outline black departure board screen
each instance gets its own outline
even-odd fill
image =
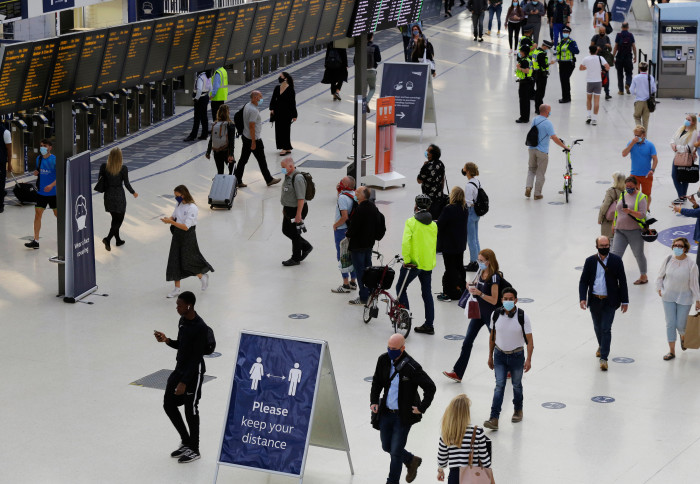
[[[233,32],[227,57],[227,64],[232,64],[236,62],[241,62],[245,60],[246,48],[249,36],[253,26],[257,7],[257,4],[245,4],[237,7],[237,16]]]
[[[262,56],[267,33],[272,17],[274,10],[274,2],[258,2],[253,27],[248,40],[245,58],[250,59],[256,58]]]
[[[376,15],[376,9],[378,8],[378,4],[376,0],[357,0],[348,32],[347,37],[356,37],[364,33],[375,32],[374,28]]]
[[[341,0],[326,0],[324,6],[315,41],[318,44],[332,41],[336,19]]]
[[[291,8],[294,0],[276,0],[274,3],[274,11],[271,19],[263,52],[264,55],[274,55],[280,53],[283,39],[286,30]]]
[[[226,58],[230,43],[231,36],[234,28],[237,12],[236,8],[229,8],[220,10],[217,17],[216,26],[212,39],[206,69],[216,69],[226,64]]]
[[[430,18],[439,17],[442,5],[442,0],[419,0],[417,9],[418,15],[413,21],[422,20]]]
[[[149,45],[148,54],[141,83],[160,81],[164,79],[164,73],[167,61],[174,29],[176,23],[175,19],[169,18],[156,20]]]
[[[294,0],[290,12],[286,30],[284,34],[281,47],[283,51],[288,51],[296,49],[300,38],[304,22],[304,19],[308,8],[309,0]]]
[[[189,58],[188,71],[201,71],[205,69],[207,64],[212,40],[215,30],[217,15],[215,11],[207,11],[199,15],[194,35],[192,40],[191,53]]]
[[[32,43],[31,57],[24,84],[23,91],[19,105],[17,109],[22,110],[39,107],[43,105],[50,74],[54,67],[54,59],[58,42],[57,38],[49,40]]]
[[[428,2],[432,6],[435,1],[441,2],[441,0],[357,0],[349,27],[347,31],[347,36],[354,37],[364,33],[369,33],[405,25],[415,22],[421,17],[421,11]],[[434,16],[431,9],[430,16]],[[439,16],[439,5],[437,14]]]
[[[48,88],[46,104],[51,104],[66,100],[71,99],[75,76],[77,71],[84,34],[78,34],[76,35],[64,36],[60,37],[55,61],[50,82]]]
[[[30,57],[33,43],[23,43],[21,44],[10,44],[3,46],[4,51],[0,73],[0,112],[7,113],[15,111],[20,99],[24,85],[25,74],[30,61]]]
[[[309,0],[307,12],[304,20],[304,24],[297,48],[307,48],[312,46],[315,44],[316,36],[323,11],[323,0]]]
[[[197,21],[198,15],[193,14],[189,15],[183,15],[175,17],[176,22],[172,39],[168,60],[166,64],[165,78],[174,78],[184,75],[192,45],[192,41]]]
[[[131,25],[110,28],[108,35],[98,82],[97,89],[98,93],[102,93],[115,90],[120,86],[122,76],[122,72],[129,46],[132,27]]]
[[[355,4],[355,0],[340,0],[340,3],[332,36],[332,40],[337,40],[345,38],[352,18],[353,9]]]
[[[154,21],[150,21],[132,24],[132,31],[121,78],[121,88],[128,88],[141,84],[141,80],[143,76],[145,64],[148,53],[148,49],[151,39],[154,27]]]
[[[107,38],[107,33],[105,29],[99,31],[86,33],[84,39],[74,85],[73,94],[75,99],[78,99],[91,96],[95,93]]]

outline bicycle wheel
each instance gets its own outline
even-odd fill
[[[405,338],[409,335],[411,328],[412,322],[412,318],[410,313],[408,309],[403,308],[399,308],[393,315],[392,321],[393,325],[394,332],[401,334]]]
[[[374,310],[377,306],[377,297],[376,293],[372,293],[370,297],[364,307],[363,314],[363,320],[365,324],[369,323],[372,318],[378,312]]]

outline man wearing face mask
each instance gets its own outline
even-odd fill
[[[439,217],[446,202],[444,199],[443,191],[445,184],[445,168],[444,163],[440,160],[441,154],[441,150],[437,145],[431,144],[424,153],[426,159],[417,177],[417,181],[421,186],[422,193],[430,197],[432,201],[430,212],[435,221]]]
[[[299,265],[310,253],[313,249],[312,245],[300,234],[306,231],[304,220],[308,212],[308,206],[306,202],[306,178],[296,170],[292,157],[286,157],[280,163],[284,180],[281,193],[281,203],[283,207],[282,233],[292,241],[292,256],[281,263],[286,267]]]
[[[405,338],[399,334],[394,334],[388,339],[387,352],[379,356],[373,378],[370,395],[370,409],[374,414],[378,414],[380,437],[383,451],[391,455],[390,471],[386,481],[387,484],[399,484],[403,465],[407,466],[406,482],[410,483],[415,480],[418,467],[422,464],[422,459],[405,450],[408,436],[413,424],[418,423],[431,404],[436,391],[435,384],[422,368],[405,350]],[[423,397],[421,400],[418,388],[422,389]]]
[[[635,177],[642,193],[647,196],[647,210],[650,205],[654,175],[658,162],[657,152],[653,143],[646,139],[646,130],[643,126],[639,125],[634,128],[634,137],[622,152],[623,157],[630,155],[631,161],[631,169],[630,174]]]
[[[554,46],[551,41],[544,40],[541,46],[531,51],[530,56],[533,67],[533,76],[535,88],[534,96],[535,104],[535,113],[539,115],[540,106],[542,105],[546,90],[549,73],[549,66],[555,63],[555,61],[550,61],[546,52]]]
[[[47,139],[42,139],[40,143],[40,154],[36,159],[36,170],[32,173],[38,177],[37,188],[37,200],[35,208],[34,227],[34,240],[24,244],[26,248],[35,249],[39,249],[39,238],[43,213],[47,207],[51,208],[57,218],[56,167],[56,156],[51,153],[52,147],[52,142]]]
[[[489,420],[484,422],[483,427],[494,430],[498,430],[498,423],[503,401],[508,372],[510,373],[513,390],[514,413],[511,420],[514,424],[523,420],[523,393],[522,380],[523,372],[528,372],[531,368],[531,359],[534,347],[530,319],[521,308],[516,308],[517,300],[517,291],[511,287],[503,289],[502,300],[503,307],[493,312],[489,345],[488,367],[495,371],[496,385]],[[527,346],[527,358],[524,350]]]
[[[562,97],[558,103],[567,103],[571,102],[571,93],[570,78],[575,69],[575,64],[576,60],[575,55],[579,53],[579,49],[575,41],[570,38],[571,28],[565,25],[562,29],[562,40],[555,46],[555,59],[558,63],[559,74],[562,93]]]
[[[539,44],[539,36],[542,22],[542,18],[546,13],[544,5],[537,0],[530,0],[527,5],[523,9],[523,13],[527,16],[526,29],[530,26],[533,30],[533,39],[535,45]]]
[[[599,361],[601,371],[607,371],[611,340],[611,330],[616,310],[620,307],[622,313],[627,312],[629,302],[627,284],[623,261],[620,257],[610,252],[610,240],[605,236],[596,238],[596,245],[597,253],[587,258],[584,264],[579,283],[579,292],[580,306],[582,310],[590,309],[594,329],[598,343],[596,354]]]
[[[551,11],[552,31],[552,41],[555,46],[557,44],[562,33],[564,26],[569,23],[569,18],[571,14],[571,7],[563,0],[556,0],[554,1],[550,0],[548,7]]]
[[[349,248],[359,287],[359,296],[349,301],[350,305],[364,305],[368,300],[370,290],[363,283],[364,269],[372,265],[372,250],[377,238],[377,233],[380,222],[380,216],[378,208],[370,199],[370,190],[367,186],[357,187],[355,194],[355,199],[357,203],[348,222],[346,236],[349,240]]]
[[[645,130],[648,130],[648,125],[650,114],[647,102],[652,95],[656,93],[656,82],[654,77],[648,71],[648,64],[645,62],[639,62],[639,73],[633,77],[630,87],[631,94],[635,96],[634,108],[634,112],[633,116],[636,124],[643,126]]]

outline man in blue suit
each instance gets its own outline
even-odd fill
[[[596,239],[596,246],[598,253],[587,258],[585,262],[579,285],[580,306],[583,311],[589,306],[591,312],[594,328],[599,346],[596,356],[600,358],[600,368],[603,372],[608,370],[608,356],[610,351],[611,335],[611,329],[616,310],[621,307],[622,314],[627,311],[629,302],[626,278],[622,259],[614,254],[610,253],[610,242],[607,237],[603,236]]]

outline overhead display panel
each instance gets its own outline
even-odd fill
[[[216,69],[226,64],[226,58],[230,43],[231,36],[234,28],[237,12],[236,8],[227,8],[219,11],[217,16],[216,27],[212,39],[206,69]]]
[[[72,98],[73,87],[79,61],[84,35],[78,34],[76,35],[64,36],[60,37],[57,50],[56,59],[52,71],[46,99],[46,104],[51,104]]]
[[[109,29],[109,31],[96,92],[102,93],[118,89],[119,87],[123,68],[128,50],[132,25],[127,25]]]
[[[32,43],[31,58],[27,71],[20,103],[17,109],[22,110],[39,107],[43,106],[50,73],[53,68],[54,59],[58,42],[57,38],[49,40]]]
[[[91,96],[95,93],[96,87],[100,72],[105,47],[107,38],[107,34],[105,30],[99,30],[101,31],[89,32],[85,34],[73,90],[74,99],[78,99]]]
[[[309,0],[294,0],[289,13],[289,17],[286,30],[284,34],[281,47],[282,51],[290,51],[296,49],[300,38],[304,22],[304,20],[309,4]]]
[[[20,44],[9,44],[2,47],[3,51],[2,65],[0,72],[0,113],[7,113],[15,111],[20,99],[24,85],[24,79],[30,59],[32,44],[28,43]]]
[[[183,15],[175,17],[176,22],[167,63],[166,64],[165,78],[174,78],[184,75],[188,61],[197,20],[198,15],[193,14]]]
[[[347,32],[352,18],[353,9],[355,4],[355,0],[340,0],[340,4],[338,10],[335,24],[333,29],[332,40],[338,40],[346,37]]]
[[[245,57],[247,60],[259,57],[263,54],[265,40],[272,17],[274,9],[274,2],[258,2],[253,27],[248,40]]]
[[[263,52],[264,55],[274,55],[281,52],[282,41],[287,27],[291,9],[293,4],[293,0],[276,0],[274,3],[274,9],[272,17],[265,42],[265,46]]]
[[[331,41],[333,37],[335,24],[341,0],[326,0],[323,7],[323,11],[316,36],[315,43],[317,44],[329,42]]]
[[[141,80],[143,76],[145,65],[149,50],[148,48],[152,37],[154,26],[154,21],[150,21],[132,24],[133,27],[121,78],[121,88],[128,88],[141,84]]]
[[[347,36],[355,37],[365,33],[369,33],[397,27],[413,23],[422,18],[428,18],[440,15],[441,0],[356,0],[352,16],[347,31]],[[335,26],[340,28],[341,15],[339,15]]]
[[[168,18],[164,19],[160,19],[155,22],[151,39],[149,46],[147,58],[142,79],[142,83],[160,81],[164,79],[165,69],[172,39],[176,23],[175,19]]]
[[[227,56],[227,64],[232,64],[236,62],[241,62],[245,59],[246,47],[253,25],[257,8],[257,4],[245,4],[237,7],[237,16],[233,33],[232,33],[230,46]]]
[[[323,11],[323,0],[309,0],[309,3],[300,38],[297,48],[307,48],[313,46],[316,40],[316,36]]]
[[[208,59],[212,40],[215,30],[217,15],[215,11],[208,11],[199,14],[195,31],[192,42],[190,55],[188,65],[188,71],[201,71],[206,69]]]

